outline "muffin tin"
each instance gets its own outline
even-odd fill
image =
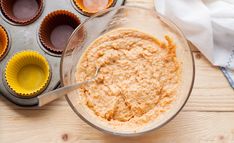
[[[66,42],[73,30],[82,22],[89,17],[92,13],[84,12],[77,7],[74,0],[56,0],[56,2],[51,0],[0,0],[1,4],[0,23],[0,36],[2,41],[0,41],[0,72],[1,76],[0,87],[0,94],[2,95],[12,102],[18,105],[27,107],[36,106],[38,105],[38,101],[37,96],[43,93],[56,89],[60,84],[60,61],[62,52],[66,45]],[[125,0],[110,0],[111,4],[106,7],[123,5]],[[32,80],[39,81],[38,85],[34,85],[29,82]],[[21,89],[20,84],[24,85],[26,89]],[[39,79],[43,79],[40,84]],[[43,71],[42,74],[38,71]],[[23,6],[27,5],[26,8]],[[26,68],[19,69],[23,67]]]

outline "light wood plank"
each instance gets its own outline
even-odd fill
[[[125,5],[130,6],[137,6],[147,8],[153,10],[154,8],[154,0],[126,0]]]
[[[208,60],[199,52],[194,52],[195,65],[196,69],[195,80],[194,87],[190,98],[184,109],[185,110],[192,111],[190,110],[197,111],[234,111],[234,91],[230,86],[223,74],[219,69],[219,68],[212,66]]]
[[[190,47],[193,52],[199,52],[198,48],[192,44],[192,43],[188,41]]]
[[[185,142],[195,143],[202,142],[229,142],[234,141],[234,124],[230,124],[234,121],[234,114],[227,112],[222,113],[206,112],[182,112],[168,124],[159,130],[152,132],[143,136],[128,138],[115,137],[107,134],[104,134],[91,127],[78,118],[69,108],[68,106],[62,107],[57,106],[57,108],[49,108],[40,111],[36,110],[15,110],[10,107],[4,109],[4,115],[2,112],[0,120],[1,125],[0,142],[5,143],[12,143],[16,141],[19,143],[25,143],[40,142],[51,143],[76,142],[81,143],[98,142],[102,143],[133,142],[145,142],[149,143],[154,142],[176,143]]]

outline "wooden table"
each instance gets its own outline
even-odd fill
[[[218,68],[212,66],[202,54],[194,47],[192,48],[195,61],[196,69],[195,84],[192,93],[186,105],[176,118],[162,128],[158,130],[142,136],[130,138],[117,137],[105,134],[89,126],[74,114],[65,99],[61,99],[41,109],[27,109],[18,107],[9,102],[4,98],[0,96],[0,143],[61,143],[66,142],[87,143],[102,142],[100,143],[129,142],[143,142],[147,143],[156,142],[164,142],[173,143],[178,142],[201,143],[205,142],[212,143],[234,142],[234,92],[221,72]],[[148,8],[153,9],[153,0],[127,0],[125,5],[140,5]]]

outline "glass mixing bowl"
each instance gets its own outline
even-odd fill
[[[189,46],[184,36],[180,30],[176,26],[176,25],[154,11],[143,8],[137,7],[122,6],[117,8],[111,8],[98,13],[88,19],[84,22],[75,30],[70,38],[66,48],[62,56],[61,65],[61,81],[63,86],[70,85],[76,83],[75,77],[76,69],[77,64],[80,58],[84,51],[96,38],[105,33],[112,30],[119,28],[134,28],[147,33],[153,35],[159,39],[163,40],[166,34],[170,36],[174,39],[177,46],[176,52],[178,60],[182,63],[182,74],[181,85],[178,91],[177,97],[173,104],[171,109],[148,124],[142,128],[138,130],[129,130],[131,129],[122,130],[114,129],[99,119],[94,114],[89,111],[85,105],[81,103],[78,91],[74,91],[66,95],[66,98],[69,104],[75,113],[88,124],[104,132],[110,133],[115,135],[130,136],[138,135],[158,128],[164,125],[176,116],[185,104],[191,92],[193,86],[194,80],[194,62],[192,54]]]

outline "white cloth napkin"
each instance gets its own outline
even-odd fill
[[[233,89],[234,87],[234,0],[155,0],[155,7],[157,11],[166,17],[170,19],[182,30],[188,40],[192,42],[207,58],[213,65],[220,66],[221,71],[223,72],[230,84]]]
[[[155,0],[155,6],[157,11],[175,23],[183,32],[188,40],[192,42],[207,58],[212,64],[234,70],[234,0]]]

